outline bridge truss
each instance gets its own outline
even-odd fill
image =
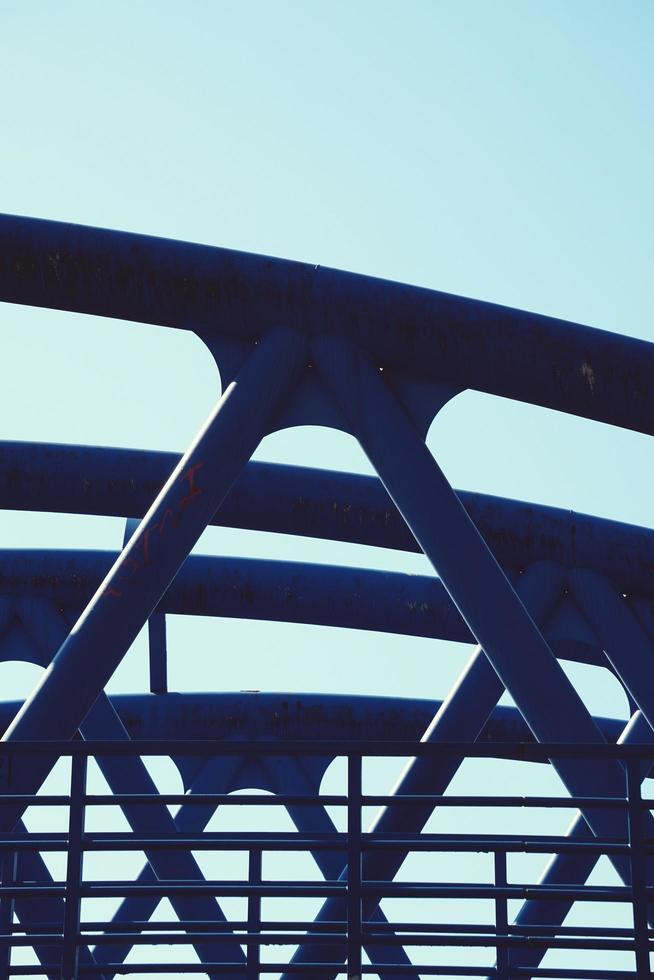
[[[452,489],[424,441],[433,418],[457,393],[470,388],[654,435],[654,344],[459,297],[297,263],[141,236],[7,216],[0,218],[0,300],[193,330],[206,344],[221,370],[223,396],[184,455],[64,445],[0,444],[0,505],[7,509],[121,516],[128,520],[121,554],[92,551],[0,551],[0,657],[33,659],[47,669],[24,705],[3,702],[0,951],[1,974],[64,977],[172,973],[255,978],[263,974],[324,977],[515,976],[585,977],[648,976],[652,933],[652,816],[641,786],[654,760],[654,532],[601,519]],[[463,674],[444,702],[326,696],[178,695],[167,692],[166,614],[203,615],[350,627],[478,644]],[[210,523],[425,553],[435,577],[289,562],[189,555]],[[266,434],[299,423],[336,427],[357,438],[379,478],[251,462],[253,452]],[[460,797],[446,791],[464,760],[474,756],[519,759],[552,767],[568,797]],[[442,834],[424,830],[435,809],[461,806],[569,808],[575,818],[566,834]],[[618,677],[633,708],[628,725],[592,716],[560,664],[561,659],[605,666]],[[408,854],[485,852],[493,857],[492,880],[473,884],[407,880],[397,875]],[[286,806],[294,832],[216,832],[205,829],[219,806]],[[110,698],[104,688],[145,623],[149,632],[151,693]],[[133,880],[87,879],[83,856],[131,850],[143,855],[143,869]],[[565,921],[576,901],[625,903],[634,911],[631,925],[574,927]],[[311,853],[324,880],[271,880],[265,873],[265,856],[274,851]],[[628,965],[612,970],[542,966],[547,950],[623,951]],[[364,793],[361,760],[381,756],[410,758],[398,784],[384,795]],[[416,911],[421,902],[489,900],[492,922],[437,921]],[[195,854],[246,852],[248,873],[242,880],[206,879]],[[172,757],[184,780],[185,794],[158,794],[143,756]],[[125,961],[132,950],[159,944],[192,946],[197,957],[184,965]],[[538,883],[512,883],[506,867],[514,852],[550,855]],[[269,898],[320,899],[316,919],[264,917]],[[67,806],[67,831],[30,832],[23,818],[27,808]],[[120,806],[129,830],[98,833],[86,829],[87,807]],[[42,794],[39,789],[59,758],[71,757],[70,793]],[[335,757],[347,759],[347,793],[320,793],[321,778]],[[495,963],[442,964],[434,949],[490,950]],[[597,887],[587,881],[602,855],[610,859],[621,884]],[[120,900],[110,918],[92,920],[82,914],[90,897]],[[96,759],[111,793],[91,794],[86,785],[88,759]],[[55,880],[43,854],[64,852],[66,876]],[[220,907],[235,896],[246,900],[247,914],[239,921]],[[390,919],[384,899],[406,898],[406,918]],[[170,900],[176,920],[151,919],[163,896]],[[370,829],[363,824],[363,806],[379,808]],[[329,807],[342,808],[347,817],[340,830]],[[16,621],[31,643],[17,646]],[[506,690],[517,707],[497,707]],[[38,964],[20,959],[28,947]]]

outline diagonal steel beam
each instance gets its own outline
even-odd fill
[[[48,896],[43,898],[17,897],[15,901],[15,912],[22,926],[34,923],[48,923],[52,925],[52,931],[61,934],[62,925],[64,920],[64,901],[60,898]],[[33,851],[25,851],[18,854],[18,881],[49,885],[54,884],[54,879],[40,853]],[[60,940],[58,945],[49,945],[45,942],[37,942],[31,947],[41,964],[50,964],[58,962],[61,956]],[[79,948],[79,966],[92,966],[98,962],[87,945],[82,944]],[[27,829],[21,820],[16,829],[19,834],[28,834]],[[58,974],[47,974],[49,980],[58,980]],[[105,976],[100,974],[100,980],[106,980]]]
[[[319,371],[375,469],[483,650],[539,742],[603,743],[603,735],[458,498],[383,376],[344,340],[330,342],[318,337],[313,343]],[[624,772],[619,762],[563,759],[551,760],[567,788],[577,796],[618,796],[624,792]],[[616,833],[616,819],[605,812],[590,809],[586,815],[596,834]],[[529,672],[525,671],[521,656],[528,658]],[[617,819],[626,834],[626,821]],[[556,713],[550,706],[556,698]]]
[[[273,420],[305,363],[304,346],[297,333],[279,328],[266,335],[254,349],[236,380],[228,386],[211,415],[173,473],[50,665],[42,679],[3,736],[3,740],[71,738],[163,594]],[[46,758],[12,770],[10,788],[13,793],[35,793],[54,763]],[[22,808],[8,807],[2,817],[2,828],[13,827],[21,815]]]
[[[419,969],[413,966],[404,948],[396,944],[387,945],[376,943],[364,947],[372,965],[381,964],[391,964],[396,967],[403,965],[406,969],[402,972],[394,971],[390,974],[380,968],[379,973],[380,980],[419,980]],[[289,804],[287,810],[298,831],[308,833],[336,834],[337,830],[325,807],[320,805],[305,806]],[[325,880],[339,880],[343,871],[343,858],[338,852],[320,849],[311,853]],[[293,791],[308,795],[317,792],[296,757],[288,759],[287,773],[290,777]],[[386,924],[388,921],[383,911],[377,906],[372,915],[373,921]],[[345,921],[345,908],[343,904],[343,914],[333,917],[331,921]],[[331,957],[335,957],[338,947],[331,946]],[[276,792],[284,791],[278,784]],[[319,916],[315,921],[321,921]]]
[[[114,758],[109,756],[96,759],[112,791],[117,794],[158,794],[157,787],[140,757]],[[205,878],[192,853],[187,850],[152,850],[144,851],[154,874],[158,880],[178,880],[204,882]],[[122,810],[133,831],[138,834],[176,836],[179,831],[178,824],[164,804],[152,803],[146,807],[135,805],[121,805]],[[129,736],[106,694],[102,693],[82,723],[81,730],[83,737],[90,740],[102,739],[129,740]],[[181,921],[206,920],[224,924],[228,921],[215,897],[171,895],[170,902]],[[202,964],[215,961],[215,944],[195,942],[194,947]],[[227,962],[242,962],[244,957],[238,941],[224,946],[221,952]]]
[[[217,785],[222,785],[241,764],[242,760],[236,757],[227,757],[223,759],[211,759],[206,761],[190,789],[190,794],[217,792]],[[112,924],[146,921],[150,919],[160,901],[159,896],[127,896],[116,910],[112,918]],[[183,804],[174,818],[176,832],[181,834],[201,832],[206,827],[217,808],[210,804]],[[118,963],[123,962],[131,950],[133,945],[112,943],[97,946],[94,950],[96,961],[101,964],[107,962]],[[150,863],[146,863],[135,880],[138,884],[146,884],[156,880],[156,876]],[[215,945],[212,958],[215,962]],[[103,760],[98,760],[100,766]]]
[[[539,880],[537,885],[554,888],[564,886],[583,886],[600,858],[596,853],[564,853],[552,856]],[[514,921],[516,925],[527,927],[539,927],[538,937],[545,940],[554,938],[574,904],[573,900],[557,899],[540,900],[528,899],[522,905]],[[618,740],[618,744],[654,744],[654,732],[639,709],[628,722]],[[509,964],[512,969],[536,970],[547,952],[547,947],[512,949],[509,954]],[[592,838],[592,831],[580,813],[573,821],[566,834],[569,839],[580,840]],[[650,767],[646,762],[643,767],[643,779],[648,774]],[[544,927],[548,929],[546,933],[540,932]]]
[[[343,339],[328,341],[319,337],[314,340],[314,351],[320,374],[421,547],[438,572],[452,598],[538,740],[595,743],[604,741],[602,734],[456,496],[445,477],[380,373]],[[554,757],[551,761],[568,790],[576,796],[621,796],[624,792],[624,771],[617,762],[595,763]],[[583,814],[595,834],[627,836],[624,816],[589,808]],[[614,861],[624,879],[630,881],[629,863],[617,857]],[[524,677],[518,653],[529,656],[530,677]],[[557,713],[552,711],[547,697],[557,700]]]
[[[19,614],[46,659],[63,643],[68,633],[68,625],[62,614],[49,603],[22,602],[18,607]],[[122,795],[137,794],[150,794],[156,797],[158,790],[145,765],[140,757],[120,759],[108,756],[95,758],[113,793]],[[116,710],[106,694],[102,691],[80,726],[80,732],[85,740],[129,740],[129,736]],[[190,850],[164,851],[145,851],[154,878],[204,882],[204,876]],[[153,802],[149,807],[121,805],[122,812],[135,833],[174,836],[179,830],[166,805]],[[227,920],[216,898],[202,896],[190,897],[171,895],[171,903],[181,921],[201,919],[212,920],[225,924]],[[200,942],[193,945],[201,962],[211,962],[215,957],[215,948],[210,944]],[[239,943],[226,944],[223,951],[227,960],[238,962],[244,958]]]
[[[650,666],[653,652],[652,645],[624,598],[604,576],[587,569],[575,569],[569,574],[572,598],[594,631],[608,659],[639,708],[632,717],[618,740],[622,743],[654,743],[654,700],[651,687]],[[596,854],[559,854],[552,857],[539,881],[539,885],[583,885],[599,860]],[[550,926],[552,938],[572,907],[572,902],[562,900],[543,902],[528,900],[522,906],[515,920],[519,926]],[[511,967],[537,968],[547,949],[512,950],[510,961]],[[582,839],[591,836],[591,831],[582,816],[578,816],[568,830],[568,837]],[[643,779],[650,767],[644,766]]]
[[[477,647],[463,671],[423,736],[420,742],[476,741],[505,689],[481,648]],[[392,791],[394,795],[444,794],[450,782],[464,761],[463,757],[444,757],[439,759],[416,758],[410,761]],[[548,563],[539,563],[526,570],[519,580],[518,589],[521,598],[537,622],[544,622],[560,597],[562,574],[558,566]],[[382,810],[370,827],[370,832],[395,833],[420,833],[435,808],[434,804],[417,804],[411,807],[404,804],[400,807],[390,805]],[[362,865],[363,878],[370,880],[392,881],[407,855],[405,850],[364,853]],[[326,900],[318,915],[318,921],[331,921],[345,917],[345,902],[339,898]],[[339,953],[343,959],[346,951],[317,944],[305,953],[307,961],[332,961]],[[363,904],[364,920],[370,919],[379,905],[370,901]],[[347,879],[347,868],[341,868],[339,878]]]
[[[571,595],[596,636],[614,670],[650,725],[654,730],[654,670],[653,665],[654,647],[623,596],[602,574],[586,569],[574,569],[570,576]]]

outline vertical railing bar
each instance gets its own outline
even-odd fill
[[[81,754],[71,757],[71,778],[69,820],[68,849],[61,971],[61,980],[77,980],[77,974],[80,932],[81,889],[83,870],[83,856],[82,841],[84,830],[86,783],[88,759],[86,755]]]
[[[509,950],[506,942],[500,942],[500,937],[508,937],[508,906],[506,894],[500,895],[496,893],[495,902],[496,954],[496,976],[501,980],[509,980]],[[505,890],[507,886],[507,851],[496,846],[494,853],[494,878],[495,888]]]
[[[347,854],[348,866],[347,889],[347,974],[348,980],[361,980],[362,955],[362,903],[361,890],[362,864],[361,845],[362,823],[362,756],[352,752],[348,757],[347,780]]]
[[[7,886],[15,885],[17,878],[18,855],[16,851],[10,851],[5,853],[2,859],[2,885]],[[13,926],[15,899],[11,897],[4,897],[0,902],[0,933],[11,935]],[[5,980],[11,975],[10,970],[12,947],[12,941],[9,939],[0,946],[0,980]]]
[[[629,836],[631,867],[632,893],[636,971],[639,978],[650,977],[647,907],[647,893],[643,820],[644,816],[641,791],[641,767],[637,759],[627,761],[627,791]]]
[[[168,689],[167,663],[166,617],[164,612],[154,611],[148,620],[149,671],[150,685],[150,691],[155,694],[166,693]]]
[[[247,902],[247,927],[249,935],[260,937],[261,923],[261,897],[257,895],[249,895]],[[261,954],[259,942],[247,942],[247,980],[259,980],[260,974],[259,970]],[[260,885],[262,881],[262,851],[258,848],[252,848],[249,853],[248,880],[250,885]]]

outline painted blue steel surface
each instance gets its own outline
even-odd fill
[[[199,245],[4,214],[0,219],[0,300],[189,329],[207,337],[225,336],[249,343],[280,322],[307,335],[321,332],[344,335],[367,351],[379,365],[427,377],[437,383],[472,388],[654,434],[654,345],[576,324],[461,297],[300,263]]]
[[[553,856],[538,883],[550,889],[575,882],[581,884],[585,883],[596,865],[598,858],[596,854],[570,852]],[[515,924],[532,929],[536,927],[542,929],[547,935],[555,936],[557,927],[563,924],[574,903],[566,899],[544,903],[530,898],[524,904],[515,918]],[[636,711],[617,740],[621,744],[654,744],[654,732],[640,711]],[[536,969],[546,953],[545,949],[517,950],[510,952],[511,966]],[[566,833],[571,840],[592,840],[592,832],[582,816],[577,816]]]
[[[461,390],[471,388],[654,434],[654,344],[473,300],[307,265],[204,246],[0,215],[0,300],[194,329],[217,360],[225,393],[185,456],[92,447],[0,443],[0,507],[128,517],[122,553],[0,551],[0,630],[17,621],[0,648],[0,659],[32,659],[48,669],[25,705],[1,704],[0,778],[6,795],[0,811],[1,849],[17,850],[16,877],[3,875],[0,922],[8,929],[12,901],[22,926],[36,931],[30,942],[50,977],[117,973],[163,894],[168,894],[182,922],[175,940],[193,945],[201,961],[194,972],[254,977],[266,971],[335,977],[346,959],[348,975],[416,978],[444,968],[412,965],[405,949],[434,941],[415,921],[400,939],[379,906],[380,895],[492,898],[501,935],[476,936],[498,951],[496,977],[545,975],[540,966],[547,945],[632,949],[640,978],[648,973],[654,867],[647,844],[654,827],[639,790],[653,758],[654,531],[451,488],[424,443],[425,432],[437,411]],[[149,619],[151,689],[166,692],[165,613],[223,616],[378,630],[479,644],[462,676],[444,702],[306,695],[155,694],[108,699],[103,688],[138,632]],[[567,836],[554,839],[446,838],[421,832],[434,807],[457,803],[443,794],[466,755],[549,761],[564,782],[577,815]],[[187,556],[208,523],[425,552],[439,577],[286,562]],[[248,462],[264,435],[297,422],[331,425],[355,434],[381,479]],[[399,884],[395,874],[410,851],[475,848],[495,854],[495,885]],[[261,963],[261,896],[323,896],[323,908],[289,964]],[[286,804],[298,835],[223,838],[206,830],[217,806],[234,802],[226,794],[256,786]],[[75,757],[70,834],[30,843],[20,817],[59,753]],[[127,820],[132,837],[80,836],[85,745],[72,738],[94,739],[99,765]],[[630,722],[592,718],[557,658],[599,664],[617,674],[635,711]],[[360,754],[404,754],[413,758],[370,829],[361,836]],[[133,883],[118,885],[80,881],[81,848],[138,846],[147,861]],[[560,930],[575,900],[631,901],[635,928],[576,937]],[[312,852],[325,882],[271,884],[262,877],[262,850],[298,846]],[[235,840],[250,853],[247,883],[205,882],[192,850],[234,847]],[[348,756],[348,835],[338,834],[319,792],[321,779],[337,752]],[[188,793],[173,819],[140,757],[147,750],[172,756]],[[87,934],[75,953],[78,896],[91,894],[122,897],[111,923],[95,923],[98,934],[117,933],[112,944]],[[512,848],[556,854],[537,887],[506,884],[506,852]],[[624,886],[594,889],[585,883],[602,852],[615,864]],[[53,880],[40,852],[68,849],[67,889]],[[226,922],[219,903],[227,895],[247,896],[247,923]],[[619,976],[621,972],[562,970],[556,976]],[[513,926],[506,915],[509,898],[525,900]],[[518,708],[497,707],[507,689]],[[474,967],[445,970],[472,976]],[[447,941],[465,946],[461,931]],[[362,945],[373,965],[361,964]]]
[[[0,759],[4,765],[10,756],[23,760],[52,746],[79,762],[89,755],[99,758],[113,751],[125,761],[139,754],[153,753],[225,756],[233,754],[238,758],[270,758],[272,753],[281,752],[290,757],[310,757],[323,751],[323,745],[329,745],[330,752],[357,761],[361,755],[397,755],[406,752],[406,743],[395,741],[345,740],[337,742],[240,741],[236,743],[161,741],[132,742],[4,743],[1,748]],[[455,835],[445,838],[441,835],[408,838],[409,847],[445,851],[482,850],[495,853],[539,851],[543,849],[572,853],[581,849],[594,855],[619,853],[644,862],[644,843],[641,836],[633,835],[629,842],[606,838],[573,844],[560,836]],[[424,759],[436,760],[468,753],[479,757],[499,752],[506,758],[529,758],[545,760],[555,751],[570,757],[574,753],[587,758],[622,759],[631,766],[650,765],[654,756],[652,746],[568,746],[504,743],[496,747],[477,743],[422,743],[418,754]],[[331,834],[324,838],[301,830],[299,834],[233,833],[213,834],[204,842],[213,848],[228,849],[287,850],[290,846],[308,850],[330,847],[330,837],[339,850],[348,847],[352,859],[354,842],[344,834]],[[150,836],[137,833],[87,833],[80,840],[78,827],[75,840],[64,834],[44,836],[38,833],[3,841],[3,846],[18,847],[27,854],[33,849],[58,850],[83,847],[85,851],[111,851],[127,848],[147,849]],[[348,884],[293,882],[267,880],[262,884],[249,880],[238,882],[217,880],[205,883],[202,890],[213,894],[270,895],[311,895],[347,892]],[[447,895],[454,901],[469,895],[496,896],[499,889],[481,883],[470,885],[406,882],[392,886],[364,878],[359,885],[361,896],[384,893],[422,898]],[[437,947],[453,940],[466,946],[479,939],[493,947],[499,939],[491,926],[477,925],[464,937],[445,925],[425,926],[424,921],[405,920],[402,931],[409,934],[412,945],[422,942]],[[137,899],[168,892],[172,896],[186,891],[191,894],[201,889],[180,882],[160,883],[153,888],[142,883],[98,881],[76,884],[82,896],[125,894]],[[635,912],[644,910],[646,894],[615,886],[583,887],[566,883],[549,892],[550,899],[633,902]],[[582,949],[631,949],[638,937],[632,930],[607,927],[600,933],[564,933],[563,941]],[[46,883],[2,887],[1,898],[64,894],[62,887]],[[292,921],[268,923],[268,942],[311,939],[297,934],[306,927]],[[360,846],[366,851],[371,848],[384,850],[396,848],[398,838],[375,832],[360,838]],[[178,941],[185,942],[226,936],[208,923],[196,923],[187,935],[178,935]],[[392,934],[393,927],[378,921],[368,926],[361,923],[363,944],[385,938]],[[84,936],[81,941],[103,942],[108,923],[81,923]],[[540,887],[504,884],[500,890],[510,898],[544,894]],[[61,941],[61,925],[47,925],[41,920],[37,930],[53,949]],[[165,922],[155,924],[145,941],[171,943],[168,930],[173,924]],[[336,944],[342,942],[345,925],[351,938],[351,905],[347,922],[341,920],[328,927]],[[174,798],[168,795],[160,797],[156,793],[139,797],[141,804],[155,807]],[[560,797],[522,799],[522,805],[562,805]],[[119,943],[129,941],[131,935],[120,922],[114,922],[111,932],[117,935]],[[92,794],[85,801],[92,805],[113,804],[114,796]],[[623,797],[594,801],[597,806],[624,807],[627,800]],[[505,939],[511,952],[524,949],[519,933]],[[399,970],[377,964],[366,972],[396,975]],[[557,975],[568,977],[589,976],[588,972],[560,968]],[[418,969],[421,974],[442,973],[447,969],[429,964]],[[495,797],[493,802],[495,806],[515,805],[514,798]],[[260,805],[275,804],[275,797],[254,797]],[[178,973],[197,972],[197,966],[177,966]],[[449,801],[462,806],[474,801],[473,796]],[[314,975],[317,964],[305,964],[304,975]],[[109,972],[122,967],[119,960],[111,958]],[[186,840],[199,848],[203,839],[187,836]],[[223,975],[229,968],[225,958],[216,971]],[[316,799],[312,792],[299,798],[304,803]],[[613,977],[636,975],[625,971],[613,971]],[[479,975],[479,969],[469,968],[463,975]],[[605,977],[606,971],[592,971],[592,977]],[[375,797],[364,796],[359,802],[364,804]],[[352,795],[338,799],[352,804]],[[385,797],[397,805],[399,796]],[[638,801],[640,806],[650,806],[652,801]],[[215,802],[224,801],[213,789]],[[229,803],[239,805],[239,798],[232,797]],[[579,800],[569,800],[571,807],[579,805]],[[96,971],[105,971],[107,967],[97,964]],[[630,810],[634,810],[632,797],[629,802]],[[214,960],[206,966],[212,971]],[[240,931],[243,923],[234,923]]]
[[[156,608],[164,612],[181,615],[221,616],[337,626],[453,640],[459,642],[474,642],[474,638],[439,580],[426,576],[295,562],[201,556],[189,557]],[[23,596],[38,602],[54,602],[76,614],[90,600],[117,559],[115,552],[71,551],[38,552],[20,549],[0,552],[0,615],[14,616],[16,600]],[[593,636],[579,630],[575,619],[558,627],[552,643],[563,658],[582,662],[604,664],[604,660]],[[20,649],[0,649],[0,658],[23,659]]]
[[[439,709],[421,739],[423,743],[464,740],[474,741],[478,739],[504,691],[504,685],[479,646],[447,700]],[[420,796],[430,793],[443,794],[463,761],[463,757],[449,756],[435,759],[417,758],[410,762],[394,789],[396,795]],[[536,566],[523,576],[518,589],[521,598],[538,623],[544,619],[558,597],[560,586],[548,567]],[[419,803],[409,808],[405,804],[399,807],[388,806],[377,815],[370,830],[382,833],[405,833],[420,834],[434,809],[429,803]],[[363,860],[363,876],[370,880],[393,881],[407,855],[406,849],[392,852],[365,854]],[[304,946],[296,956],[296,961],[307,962],[335,959],[335,949]],[[328,899],[316,919],[324,921],[338,920],[345,915],[342,900]],[[363,903],[363,917],[367,921],[376,906],[369,901]],[[348,877],[348,868],[343,868],[340,874],[345,881]],[[345,949],[341,953],[345,959]]]
[[[300,345],[287,331],[274,333],[252,353],[237,386],[228,388],[192,446],[179,463],[136,532],[108,574],[53,661],[52,665],[3,736],[4,740],[62,736],[71,737],[161,597],[266,430],[266,424],[297,370]],[[41,771],[30,774],[24,769],[20,777],[26,787],[38,788],[46,773]]]
[[[421,550],[379,479],[348,473],[249,461],[210,523],[216,525],[331,539],[398,550],[417,551]],[[459,490],[455,492],[503,568],[522,569],[536,561],[553,560],[568,568],[589,568],[608,576],[622,592],[654,597],[654,530],[556,508]],[[0,506],[8,509],[106,515],[141,518],[181,458],[177,454],[126,449],[34,443],[0,442]]]

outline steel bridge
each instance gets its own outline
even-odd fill
[[[0,658],[32,660],[46,669],[24,705],[2,701],[0,975],[61,977],[199,973],[213,977],[362,976],[592,977],[649,976],[654,920],[653,806],[644,791],[654,756],[654,531],[552,508],[452,489],[425,443],[427,429],[440,409],[462,390],[473,389],[654,435],[654,345],[535,314],[319,267],[204,246],[6,215],[0,219],[0,301],[192,330],[204,341],[220,370],[224,394],[184,455],[96,447],[8,442],[0,444],[0,505],[6,509],[125,517],[125,545],[120,552],[1,550],[0,555]],[[199,615],[347,627],[477,644],[464,672],[444,702],[375,697],[167,692],[166,614]],[[422,576],[294,562],[189,555],[208,524],[424,552],[436,574]],[[355,436],[380,478],[250,461],[263,436],[299,423],[334,427]],[[447,789],[466,758],[513,759],[554,770],[568,795],[459,795]],[[573,823],[562,833],[441,833],[427,827],[434,812],[459,808],[569,809]],[[620,680],[632,705],[630,722],[592,716],[560,664],[560,659],[604,666]],[[398,873],[408,854],[489,854],[493,873],[484,881],[409,880]],[[148,623],[151,692],[109,698],[104,688],[144,624]],[[293,831],[207,830],[217,808],[285,806]],[[128,881],[87,875],[83,858],[128,851],[143,856],[142,871]],[[409,758],[399,782],[385,794],[364,793],[363,764],[370,757]],[[274,878],[264,872],[271,852],[312,854],[322,879]],[[632,911],[628,924],[570,925],[574,905],[609,902]],[[197,857],[202,852],[247,854],[245,876],[206,878]],[[183,779],[183,794],[159,794],[143,757],[171,757]],[[127,828],[93,832],[84,824],[89,807],[120,807]],[[515,853],[544,856],[538,880],[515,883],[506,864]],[[321,793],[321,779],[334,758],[347,759],[347,792]],[[129,955],[155,946],[192,948],[193,960],[167,963]],[[29,830],[25,811],[51,813],[66,807],[66,829]],[[70,787],[59,795],[40,788],[60,758],[70,758]],[[624,954],[624,967],[597,970],[584,966],[583,952]],[[620,883],[603,886],[588,882],[602,855],[610,860]],[[89,758],[96,760],[110,791],[93,794],[86,783]],[[464,910],[472,898],[490,903],[490,921],[474,921]],[[90,899],[114,899],[111,915],[89,918]],[[542,965],[550,951],[577,953],[568,966]],[[290,900],[290,916],[265,914],[272,898]],[[66,871],[57,879],[44,857],[62,852]],[[152,918],[163,897],[170,901],[176,919]],[[445,900],[451,914],[436,921],[430,900]],[[226,912],[234,897],[245,902],[240,919]],[[450,949],[466,954],[455,965],[438,958]],[[303,915],[304,899],[318,900],[317,916]],[[403,916],[390,916],[388,900],[402,899]],[[364,825],[365,807],[377,808],[372,825]],[[517,707],[497,706],[506,690]]]

